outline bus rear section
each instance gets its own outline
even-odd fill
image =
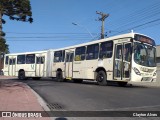
[[[47,51],[43,51],[41,52],[31,52],[25,53],[11,54],[7,54],[5,55],[4,70],[4,75],[7,76],[15,76],[22,80],[24,79],[31,78],[36,79],[40,79],[42,77],[46,77],[47,75]]]
[[[15,55],[11,55],[7,54],[9,55],[5,55],[4,60],[4,65],[3,72],[5,76],[16,76],[16,66],[17,56]]]

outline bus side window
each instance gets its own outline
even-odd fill
[[[123,59],[126,61],[131,61],[131,51],[132,53],[131,49],[132,51],[131,44],[132,43],[127,43],[129,44],[125,44],[123,55],[124,54],[123,58],[124,57]]]
[[[117,48],[116,52],[117,50],[116,55],[117,60],[118,59],[122,59],[122,45],[117,45],[117,46],[116,50]]]
[[[25,55],[18,55],[17,58],[17,64],[25,64]]]
[[[70,58],[69,62],[73,62],[74,54],[75,53],[70,53]]]
[[[85,53],[86,47],[84,46],[82,47],[76,48],[75,53],[75,61],[81,61],[85,59]]]
[[[45,61],[45,57],[43,56],[41,57],[36,57],[36,63],[39,64],[43,64]]]
[[[12,65],[12,59],[9,59],[9,65]]]
[[[93,44],[95,45],[91,45],[87,46],[86,59],[87,60],[97,59],[98,58],[99,50],[99,44]]]
[[[8,65],[8,56],[6,56],[5,59],[5,64]]]
[[[15,65],[15,60],[16,62],[15,58],[11,58],[13,59],[9,59],[9,65]]]
[[[45,62],[45,57],[43,57],[45,56],[41,57],[41,63],[44,64]]]
[[[109,41],[101,43],[100,47],[100,51],[99,58],[103,59],[104,58],[111,58],[112,57],[113,45],[113,41]]]
[[[35,54],[30,54],[26,55],[26,64],[34,64],[35,62]]]
[[[66,54],[66,58],[65,61],[68,62],[69,62],[69,54]]]
[[[40,57],[36,57],[36,64],[41,64],[41,62]]]
[[[62,62],[66,61],[65,60],[65,50],[63,50],[62,53]]]
[[[14,59],[16,58],[12,59],[12,65],[15,65],[16,59]]]
[[[62,53],[62,51],[56,51],[54,54],[54,62],[62,62],[64,59]]]

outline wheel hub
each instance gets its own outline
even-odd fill
[[[103,81],[104,77],[101,75],[99,75],[98,81],[101,82]]]

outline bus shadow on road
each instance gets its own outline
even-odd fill
[[[46,85],[52,86],[59,85],[63,83],[64,84],[75,84],[88,85],[99,86],[98,84],[96,81],[83,80],[83,82],[81,83],[74,83],[73,80],[68,80],[64,82],[58,82],[56,78],[43,78],[39,80],[34,80],[31,78],[30,78],[26,80],[20,80],[15,78],[10,80],[21,82],[27,83],[32,82],[32,84],[39,84],[37,83],[41,82],[39,83],[48,82],[51,84],[41,84],[45,86],[45,85],[48,86]],[[113,82],[109,81],[106,86],[100,86],[101,87],[114,87],[129,88],[150,88],[151,86],[140,85],[128,83],[127,85],[123,87],[119,86],[117,82]],[[55,83],[60,83],[58,84],[53,84]]]
[[[98,85],[99,84],[95,81],[85,80],[84,79],[82,83],[75,83],[72,81],[67,81],[66,83],[76,84],[89,85],[97,86],[104,87],[114,87],[127,88],[149,88],[149,86],[140,85],[136,85],[128,83],[127,85],[123,87],[118,85],[118,83],[117,82],[109,81],[106,86],[102,86]]]

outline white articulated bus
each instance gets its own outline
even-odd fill
[[[45,52],[47,59],[44,64],[44,66],[48,66],[44,71],[43,75],[39,74],[35,74],[41,67],[33,69],[35,73],[32,77],[37,77],[39,78],[43,76],[46,77],[57,77],[57,81],[63,81],[66,79],[72,79],[76,82],[81,82],[85,79],[86,80],[96,80],[99,85],[106,85],[108,81],[116,81],[121,86],[125,86],[129,81],[138,82],[151,82],[156,81],[156,48],[154,40],[144,35],[136,33],[129,33],[112,37],[94,41],[82,44],[54,50],[47,51]],[[10,65],[6,65],[9,61],[6,57],[10,55],[6,55],[5,60],[5,64],[4,71],[9,71],[6,73],[10,73]],[[19,72],[16,68],[16,76],[19,76]],[[16,61],[17,67],[21,68]],[[34,62],[35,66],[36,64],[38,63]],[[25,63],[25,64],[27,67],[27,63]],[[25,78],[27,74],[26,72]]]
[[[40,79],[41,77],[45,77],[50,76],[49,71],[51,71],[51,68],[50,61],[48,61],[48,58],[51,58],[50,54],[51,54],[50,50],[46,51],[30,52],[22,53],[10,54],[6,54],[4,60],[4,70],[3,68],[4,75],[9,76],[16,76],[20,79],[26,79],[32,77],[30,78],[36,79]]]

